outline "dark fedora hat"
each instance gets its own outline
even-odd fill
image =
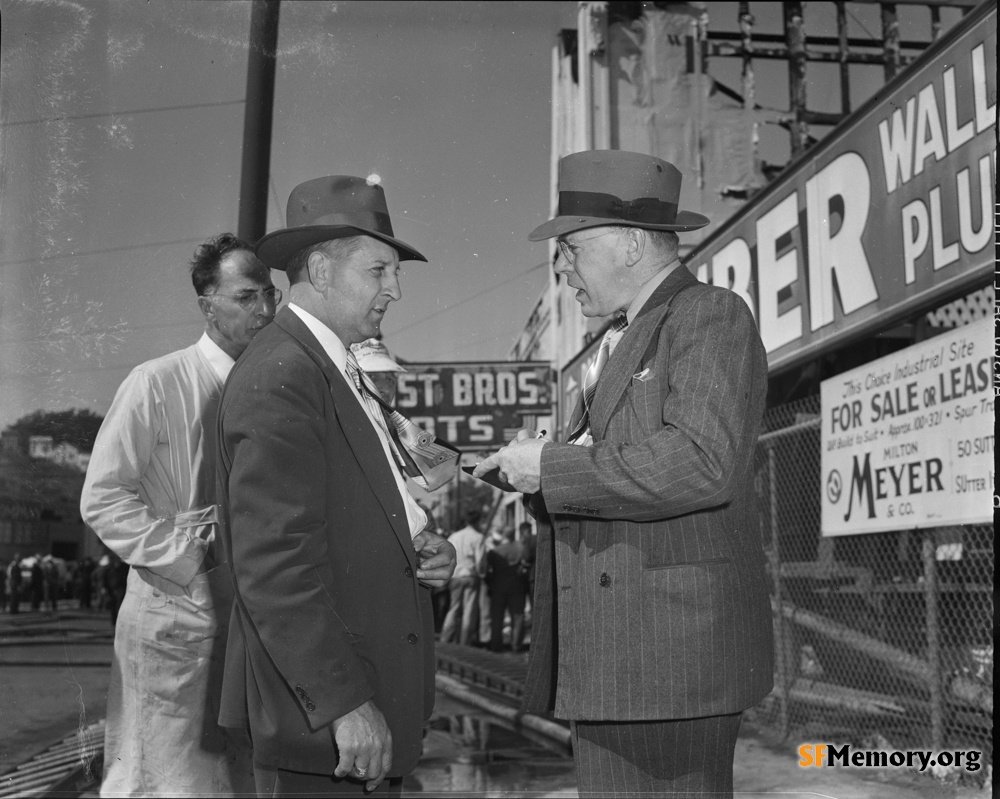
[[[701,214],[677,209],[682,177],[679,170],[667,161],[645,154],[616,150],[593,150],[568,155],[560,159],[558,166],[558,208],[555,217],[532,231],[527,238],[532,241],[539,241],[590,227],[616,225],[668,231],[691,231],[709,224],[710,220]]]
[[[266,234],[255,245],[255,253],[268,268],[284,270],[289,258],[303,248],[324,241],[361,234],[371,236],[393,246],[398,252],[401,260],[427,260],[423,255],[394,236],[383,189],[375,180],[351,176],[336,175],[313,179],[300,184],[293,189],[288,200],[286,216],[287,227]]]

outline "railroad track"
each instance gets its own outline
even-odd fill
[[[50,797],[63,796],[78,796],[88,790],[97,786],[101,772],[105,724],[103,719],[85,727],[44,750],[0,776],[0,799],[42,796]]]

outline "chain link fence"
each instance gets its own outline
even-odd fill
[[[757,454],[756,485],[761,505],[761,533],[769,563],[775,630],[776,664],[775,689],[751,716],[788,739],[852,742],[874,748],[978,749],[991,763],[993,695],[993,530],[990,524],[821,538],[820,399],[815,396],[768,410]]]

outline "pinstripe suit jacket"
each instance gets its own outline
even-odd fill
[[[728,290],[701,284],[683,266],[667,276],[626,330],[599,379],[591,411],[592,447],[550,443],[542,451],[540,495],[550,520],[539,531],[531,655],[525,702],[527,709],[576,720],[665,720],[734,713],[758,702],[772,686],[771,615],[750,470],[766,397],[767,361],[752,315],[741,298]]]

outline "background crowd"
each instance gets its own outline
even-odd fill
[[[490,525],[483,511],[473,510],[466,513],[465,526],[450,533],[449,539],[459,552],[459,564],[449,586],[436,590],[434,596],[435,633],[442,642],[452,642],[499,651],[526,652],[530,619],[530,599],[534,573],[535,537],[530,522],[523,522],[516,532],[513,526],[482,531]],[[129,566],[112,552],[107,552],[96,559],[88,556],[77,560],[68,560],[41,553],[24,556],[17,554],[8,562],[0,560],[0,612],[15,614],[27,610],[54,613],[60,608],[72,607],[108,614],[113,625],[124,596]]]
[[[0,561],[0,612],[16,614],[25,609],[55,613],[60,607],[59,602],[68,602],[83,610],[109,613],[112,624],[116,621],[118,609],[124,596],[128,567],[115,553],[106,553],[98,559],[87,557],[77,560],[67,560],[38,553],[23,557],[16,553],[9,562]]]

